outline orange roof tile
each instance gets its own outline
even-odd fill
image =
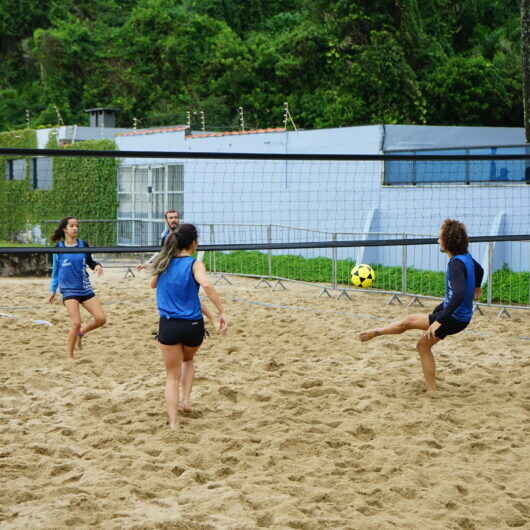
[[[120,133],[115,136],[124,136],[143,135],[148,134],[163,133],[181,131],[188,129],[188,127],[184,125],[180,126],[170,127],[165,128],[149,129],[144,129],[121,133]]]
[[[266,129],[260,129],[244,131],[231,131],[215,133],[195,134],[190,135],[186,136],[186,139],[202,138],[213,137],[217,137],[235,135],[257,134],[266,133],[280,132],[284,132],[287,130],[284,128],[268,128]]]

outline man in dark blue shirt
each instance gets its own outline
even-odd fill
[[[435,372],[435,364],[431,349],[433,345],[442,340],[448,335],[456,334],[464,330],[471,320],[473,312],[473,300],[479,298],[481,294],[481,285],[484,273],[483,269],[468,252],[468,236],[465,226],[458,221],[447,218],[441,226],[439,240],[440,250],[450,257],[446,274],[446,294],[443,302],[437,306],[430,315],[420,314],[414,314],[383,328],[376,328],[360,333],[359,338],[363,343],[381,335],[400,334],[410,329],[418,329],[426,331],[418,342],[416,348],[420,355],[427,391],[436,391]]]

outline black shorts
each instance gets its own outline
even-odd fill
[[[468,326],[469,322],[460,321],[451,317],[446,317],[440,327],[435,331],[435,336],[441,340],[445,338],[446,336],[456,334],[464,330]],[[429,325],[431,325],[437,318],[440,312],[435,310],[433,313],[429,314]]]
[[[76,300],[81,304],[95,297],[94,293],[91,294],[82,296],[78,296],[72,295],[63,296],[63,303],[68,300],[72,299]]]
[[[170,345],[182,344],[191,347],[197,347],[201,345],[204,339],[205,332],[204,321],[202,318],[198,320],[170,319],[161,316],[159,323],[158,340],[161,344]]]

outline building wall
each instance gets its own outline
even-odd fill
[[[47,148],[51,131],[57,131],[57,139],[59,143],[66,143],[83,141],[87,140],[114,139],[115,135],[123,132],[130,131],[130,129],[118,128],[86,127],[73,125],[71,126],[62,126],[55,128],[37,129],[37,148],[42,149]]]
[[[379,161],[342,162],[223,160],[181,160],[125,159],[122,164],[155,165],[173,162],[184,164],[184,218],[203,227],[203,242],[210,239],[209,225],[229,224],[265,226],[215,228],[215,243],[262,242],[266,240],[266,226],[270,224],[323,231],[327,234],[288,229],[274,229],[274,241],[328,240],[334,232],[338,239],[394,238],[437,235],[440,224],[447,217],[457,218],[466,224],[471,235],[530,234],[530,186],[522,184],[508,185],[449,185],[387,187],[382,185],[383,167]],[[324,154],[380,154],[384,145],[393,149],[407,149],[478,146],[485,145],[510,145],[522,136],[522,129],[471,128],[467,127],[367,126],[325,130],[199,137],[185,137],[184,131],[117,137],[117,144],[121,150],[142,150],[239,153]],[[402,247],[373,247],[364,249],[339,249],[338,257],[388,265],[400,265],[403,256]],[[513,270],[530,270],[530,249],[526,252],[524,244],[502,244],[496,246],[495,269],[506,263]],[[423,269],[443,270],[447,261],[435,246],[408,248],[408,265]],[[472,249],[482,262],[485,252],[485,245],[474,245]]]

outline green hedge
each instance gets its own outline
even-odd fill
[[[25,196],[29,188],[29,162],[26,163],[26,179],[19,181],[9,181],[5,180],[7,160],[14,157],[8,157],[2,156],[0,159],[0,239],[12,240],[17,232],[23,229],[25,225],[27,207],[25,201]],[[28,129],[0,133],[0,147],[7,148],[37,148],[37,138],[35,130]]]
[[[66,216],[75,216],[81,219],[116,219],[118,203],[117,196],[117,178],[118,160],[113,158],[57,158],[53,158],[53,186],[51,190],[34,190],[30,181],[29,164],[28,162],[25,179],[21,181],[6,181],[4,177],[5,173],[5,161],[2,161],[3,170],[0,180],[0,239],[14,241],[17,233],[32,225],[39,224],[47,237],[56,226],[49,224],[43,225],[42,221],[60,219]],[[116,245],[116,228],[114,223],[104,224],[92,224],[84,229],[81,225],[81,237],[87,240],[93,245]],[[15,147],[36,148],[36,131],[12,131],[0,134],[0,147]],[[77,143],[63,148],[106,150],[113,150],[117,148],[113,140],[91,140]],[[48,148],[57,148],[56,135],[51,134]]]
[[[272,255],[272,275],[285,278],[310,282],[330,283],[332,275],[332,260],[328,258],[306,258],[294,255]],[[213,268],[214,258],[216,271],[240,274],[268,275],[268,254],[256,251],[237,251],[228,253],[212,252],[206,253],[205,262],[209,268]],[[505,267],[493,273],[493,303],[516,304],[528,305],[530,301],[530,272],[515,273]],[[407,293],[443,297],[445,292],[445,274],[440,272],[420,270],[409,268],[407,272]],[[389,267],[378,265],[373,265],[376,275],[375,288],[398,291],[402,291],[402,267]],[[356,262],[350,260],[337,260],[337,282],[349,286],[350,272]],[[481,302],[487,302],[487,283],[484,283]]]

